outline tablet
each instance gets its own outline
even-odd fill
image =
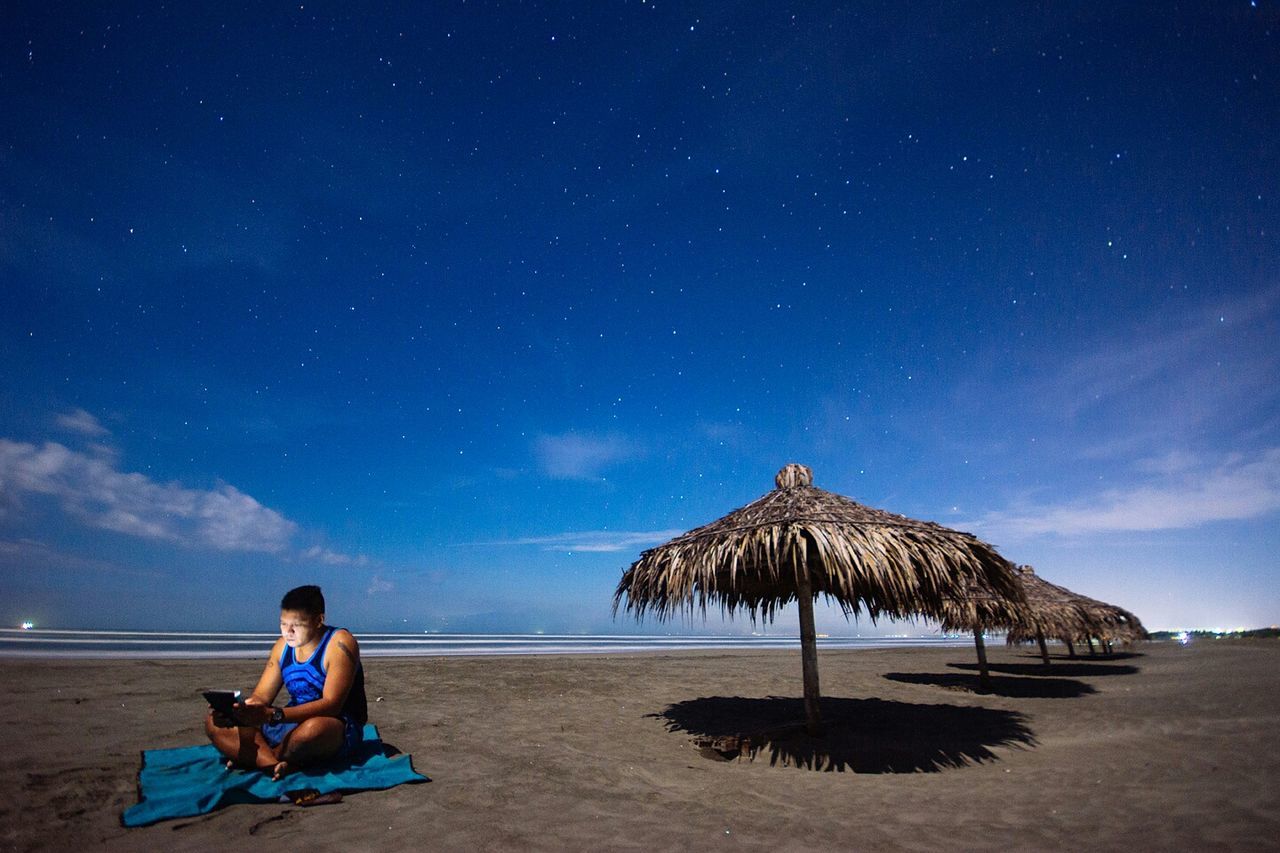
[[[205,699],[214,710],[226,715],[231,715],[233,705],[241,701],[241,690],[205,690],[201,692]]]

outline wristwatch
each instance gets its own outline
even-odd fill
[[[284,709],[279,707],[273,707],[269,722],[271,724],[278,724],[284,722]]]

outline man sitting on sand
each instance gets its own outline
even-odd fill
[[[345,756],[361,742],[363,725],[367,722],[367,705],[357,640],[345,629],[324,626],[325,604],[320,587],[311,585],[292,589],[281,599],[281,638],[276,641],[259,682],[249,697],[233,706],[230,716],[210,709],[204,725],[211,742],[228,759],[227,766],[263,770],[277,779],[297,768]],[[272,706],[282,686],[289,688],[290,702],[284,707]]]

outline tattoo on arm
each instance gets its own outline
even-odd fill
[[[355,655],[347,645],[340,640],[335,640],[340,650],[344,652],[353,663],[357,661]]]

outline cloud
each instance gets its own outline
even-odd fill
[[[109,434],[108,430],[102,426],[96,417],[83,409],[78,408],[70,412],[58,415],[55,420],[56,424],[62,429],[89,437],[101,437]]]
[[[558,479],[575,479],[586,480],[599,479],[604,468],[637,455],[639,450],[632,442],[620,435],[594,436],[572,433],[560,435],[543,435],[535,439],[533,449],[534,455],[542,471],[548,476]]]
[[[301,556],[305,559],[318,561],[327,565],[340,566],[362,566],[367,565],[369,561],[367,557],[363,555],[350,556],[318,545],[314,545],[301,552]]]
[[[392,582],[385,579],[379,575],[374,574],[367,591],[367,595],[372,596],[378,594],[388,593],[394,591],[395,586]]]
[[[591,531],[569,532],[540,537],[531,537],[512,540],[478,543],[482,545],[515,546],[541,546],[543,550],[567,552],[613,552],[626,551],[659,544],[685,531],[672,529],[668,530],[631,532],[623,531]]]
[[[1194,422],[1221,418],[1223,410],[1275,400],[1276,388],[1273,379],[1278,366],[1277,351],[1268,343],[1274,339],[1277,308],[1280,304],[1280,285],[1265,290],[1227,301],[1211,310],[1204,306],[1173,317],[1158,315],[1117,336],[1092,341],[1078,356],[1062,365],[1050,386],[1061,390],[1067,403],[1067,412],[1071,417],[1089,408],[1121,402],[1141,409],[1148,406],[1152,392],[1180,400],[1179,410]]]
[[[1141,462],[1138,466],[1139,476],[1146,479],[1127,488],[1109,489],[1090,499],[989,514],[973,526],[1013,537],[1027,537],[1048,534],[1066,535],[1184,529],[1220,521],[1246,520],[1261,517],[1280,510],[1280,448],[1271,448],[1253,455],[1233,454],[1212,464],[1183,452]]]
[[[142,474],[118,471],[115,460],[78,452],[48,441],[41,446],[0,439],[0,498],[12,505],[26,494],[53,496],[65,512],[91,527],[149,539],[177,542],[190,547],[208,547],[226,551],[283,552],[297,528],[297,524],[226,483],[212,490],[189,489],[176,483],[159,484]]]

